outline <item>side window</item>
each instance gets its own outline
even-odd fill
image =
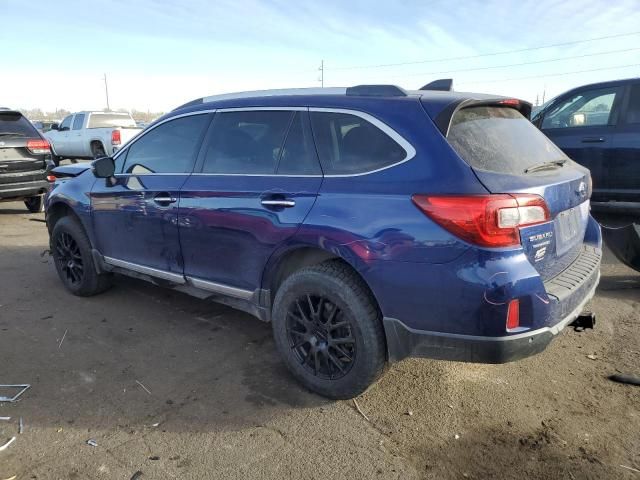
[[[69,115],[64,119],[60,125],[59,130],[62,131],[69,130],[72,122],[73,116],[74,115]]]
[[[635,84],[631,86],[628,106],[627,111],[625,117],[625,122],[628,124],[640,124],[640,84]]]
[[[319,175],[322,173],[314,146],[309,123],[307,112],[296,112],[287,135],[276,171],[277,174],[288,175]]]
[[[187,173],[192,171],[201,136],[210,119],[208,114],[198,114],[171,120],[155,128],[144,135],[130,146],[124,154],[126,158],[124,168],[124,173],[142,174],[149,173]]]
[[[612,110],[618,91],[618,87],[610,87],[585,91],[566,99],[551,109],[545,116],[542,125],[542,129],[551,128],[566,128],[609,125]]]
[[[85,114],[76,114],[74,119],[73,121],[73,125],[72,130],[77,130],[81,129],[84,122]]]
[[[274,174],[281,153],[285,135],[290,123],[293,112],[289,111],[239,111],[217,113],[212,127],[204,161],[203,173],[234,174]]]
[[[351,114],[327,112],[311,112],[311,122],[320,160],[325,174],[350,174],[363,173],[395,164],[406,158],[407,152],[394,140],[376,126],[361,117]]]

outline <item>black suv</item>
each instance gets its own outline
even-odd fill
[[[590,169],[593,182],[593,194],[591,203],[594,210],[640,216],[640,77],[588,85],[576,88],[557,97],[535,115],[532,121],[537,126],[573,160]]]
[[[48,190],[49,184],[47,179],[48,169],[50,165],[50,146],[48,142],[41,134],[20,112],[7,109],[0,109],[0,201],[8,201],[23,200],[29,211],[33,213],[43,211],[44,195]]]

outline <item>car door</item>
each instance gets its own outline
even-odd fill
[[[82,128],[85,117],[85,113],[77,113],[74,117],[71,128],[67,133],[67,144],[66,148],[69,156],[78,157],[87,156],[83,148],[83,141]]]
[[[68,149],[69,132],[73,121],[74,115],[70,115],[65,117],[60,125],[58,131],[51,131],[51,137],[53,141],[54,148],[56,155],[61,156],[71,156],[70,152]]]
[[[107,263],[182,283],[183,266],[178,235],[178,223],[179,191],[193,169],[203,135],[211,119],[211,114],[203,113],[171,119],[161,123],[146,132],[116,156],[116,180],[113,186],[112,182],[97,180],[91,192],[91,200],[93,223],[97,247]]]
[[[218,111],[209,129],[195,173],[188,178],[181,192],[179,216],[180,234],[186,277],[198,287],[242,298],[248,298],[260,287],[263,270],[271,254],[295,234],[314,203],[322,181],[321,168],[313,145],[307,109],[259,109]]]
[[[617,86],[590,88],[574,91],[560,98],[546,109],[543,114],[540,129],[573,160],[590,169],[594,186],[594,199],[603,194],[606,189],[610,188],[611,178],[608,171],[612,153],[612,137],[617,121],[617,114],[622,97],[622,87]]]
[[[606,193],[609,200],[613,200],[633,202],[640,202],[640,82],[629,85],[625,105],[620,115],[620,119],[613,135],[613,152],[609,167],[610,185]]]

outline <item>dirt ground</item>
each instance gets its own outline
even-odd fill
[[[84,300],[67,294],[57,278],[52,262],[45,254],[47,235],[42,215],[29,215],[20,203],[0,203],[0,384],[31,383],[31,388],[14,404],[0,403],[0,415],[13,417],[0,423],[0,445],[16,434],[17,441],[0,454],[0,479],[129,479],[141,470],[143,479],[396,479],[640,479],[640,388],[611,382],[607,376],[617,372],[640,374],[640,276],[605,255],[601,285],[591,307],[598,319],[596,330],[579,333],[567,328],[545,353],[516,363],[496,366],[422,360],[407,360],[389,368],[383,379],[357,400],[366,420],[349,401],[331,402],[304,391],[292,379],[276,355],[269,326],[241,312],[122,277],[106,294]],[[17,435],[18,418],[23,417],[24,433]]]

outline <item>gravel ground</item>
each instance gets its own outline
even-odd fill
[[[0,421],[0,444],[17,433],[18,418],[24,418],[24,431],[7,450],[0,452],[0,480],[17,475],[16,479],[129,479],[139,470],[143,479],[267,478],[348,479],[475,479],[640,479],[640,388],[611,382],[607,377],[617,372],[640,374],[640,276],[605,255],[602,281],[591,307],[598,317],[596,330],[578,333],[568,329],[542,354],[516,363],[496,366],[422,360],[407,360],[389,368],[382,380],[357,400],[366,420],[349,401],[331,402],[304,391],[291,378],[275,353],[269,325],[231,309],[125,278],[103,295],[82,300],[65,293],[46,254],[47,234],[42,215],[29,215],[20,203],[0,204],[0,383],[29,383],[33,385],[16,404],[0,403],[0,416],[12,416],[11,421]]]

